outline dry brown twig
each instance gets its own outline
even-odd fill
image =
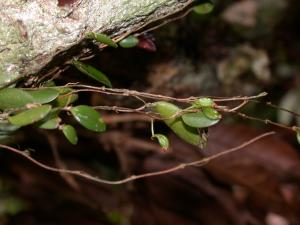
[[[117,113],[121,112],[124,113],[137,113],[146,115],[152,119],[161,120],[172,119],[180,116],[186,113],[198,111],[202,109],[189,109],[189,108],[181,110],[177,113],[167,118],[163,118],[158,115],[151,110],[149,110],[154,104],[145,100],[148,99],[158,101],[170,101],[188,104],[194,103],[197,99],[205,97],[211,98],[215,102],[241,102],[240,104],[232,108],[216,104],[214,107],[218,111],[226,113],[232,113],[244,118],[273,125],[282,128],[295,132],[300,131],[300,127],[295,126],[291,127],[272,121],[268,119],[263,119],[247,115],[238,111],[240,109],[244,106],[250,102],[261,103],[255,99],[258,99],[264,97],[268,94],[265,91],[257,95],[249,96],[220,97],[212,96],[205,96],[197,97],[193,96],[186,98],[179,98],[156,94],[143,92],[134,90],[114,88],[109,88],[104,86],[100,87],[96,86],[84,85],[76,83],[69,83],[64,86],[56,86],[59,87],[69,87],[74,89],[74,90],[64,95],[70,95],[75,93],[84,92],[98,93],[106,95],[120,96],[127,97],[132,97],[136,99],[143,104],[137,108],[130,108],[122,106],[93,106],[94,109],[101,110],[113,111]],[[294,115],[298,116],[298,114],[286,109],[281,108],[276,106],[271,103],[266,103],[267,106],[277,108],[277,109],[291,113]],[[69,111],[70,107],[66,107],[65,110]],[[36,89],[34,88],[28,88],[31,89]]]
[[[167,118],[163,118],[150,111],[147,111],[147,109],[152,107],[152,103],[146,102],[145,98],[157,101],[170,101],[184,103],[189,104],[195,101],[201,97],[192,96],[187,98],[178,98],[157,94],[142,92],[134,90],[113,88],[101,87],[86,85],[79,84],[75,83],[70,83],[64,86],[76,89],[72,92],[65,94],[68,95],[81,92],[101,93],[101,94],[117,96],[129,97],[133,97],[143,103],[143,105],[137,108],[131,108],[119,106],[94,106],[95,109],[126,113],[137,113],[146,115],[152,119],[161,120],[172,119],[180,116],[186,113],[200,111],[196,109],[184,109],[173,115]],[[229,108],[226,106],[219,105],[215,105],[215,107],[218,111],[226,113],[233,113],[244,118],[258,121],[267,124],[271,124],[278,127],[290,130],[296,132],[300,130],[300,128],[296,126],[291,127],[281,124],[275,122],[268,119],[262,119],[247,115],[243,113],[237,111],[250,102],[259,102],[255,100],[266,96],[268,94],[265,92],[259,93],[261,94],[250,96],[239,96],[229,97],[201,96],[211,98],[215,102],[228,102],[241,101],[241,103],[233,108]],[[292,113],[291,111],[277,107],[278,109]],[[276,106],[270,103],[266,104],[271,107],[276,107]]]
[[[94,86],[77,84],[70,83],[65,86],[77,89],[70,93],[69,94],[81,92],[89,92],[100,93],[108,95],[112,95],[123,96],[127,97],[129,96],[150,99],[168,101],[172,101],[186,103],[191,103],[198,99],[199,99],[199,97],[191,96],[187,98],[178,98],[157,94],[147,93],[134,90],[124,89],[102,87],[98,87]],[[259,94],[252,96],[238,96],[227,98],[208,96],[206,97],[209,97],[216,102],[240,101],[255,99],[263,97],[267,95],[266,91]]]
[[[255,137],[251,140],[247,141],[236,147],[228,149],[217,154],[207,157],[188,163],[180,163],[179,165],[172,167],[168,169],[137,175],[133,175],[127,178],[121,180],[113,181],[102,179],[84,172],[75,170],[71,170],[55,168],[44,164],[36,160],[29,155],[28,155],[26,151],[22,151],[12,147],[0,144],[0,148],[13,152],[25,158],[34,164],[40,167],[49,171],[60,173],[73,175],[79,177],[92,181],[99,183],[114,185],[122,184],[130,182],[139,179],[143,178],[156,176],[170,173],[193,166],[202,166],[206,164],[215,159],[240,150],[245,147],[251,144],[269,136],[270,136],[276,133],[272,131],[273,132],[268,132]]]

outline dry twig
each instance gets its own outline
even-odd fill
[[[40,167],[49,171],[60,173],[69,174],[84,178],[95,182],[100,183],[114,185],[122,184],[130,182],[138,179],[166,174],[168,174],[192,166],[202,166],[206,164],[215,159],[237,151],[251,144],[268,136],[275,134],[275,132],[267,132],[256,137],[248,141],[247,141],[236,147],[228,149],[217,154],[198,160],[188,163],[182,163],[176,166],[172,167],[168,169],[137,175],[133,175],[127,178],[121,180],[113,181],[102,179],[97,177],[81,171],[62,169],[52,167],[44,164],[36,160],[29,155],[25,152],[12,147],[0,144],[0,148],[13,152],[25,158],[34,164]]]

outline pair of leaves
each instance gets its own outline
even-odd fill
[[[80,106],[73,107],[69,110],[77,122],[87,129],[96,132],[103,132],[106,130],[106,126],[99,113],[95,110],[89,106],[83,105],[78,105]],[[64,135],[71,144],[76,145],[78,141],[78,138],[77,133],[74,127],[70,125],[66,124],[62,125],[60,129],[61,129]]]
[[[206,128],[215,124],[220,121],[220,116],[218,112],[212,108],[208,107],[204,107],[202,111],[194,113],[189,113],[173,118],[176,114],[179,114],[182,110],[175,105],[168,102],[161,101],[154,104],[154,109],[163,119],[167,126],[169,126],[172,131],[178,136],[182,139],[191,144],[202,147],[206,144],[206,139],[199,135],[199,128]]]
[[[117,48],[119,43],[120,47],[127,48],[131,48],[137,46],[139,42],[139,39],[136,37],[132,35],[130,35],[122,40],[117,44],[108,36],[104,34],[91,32],[88,32],[86,35],[87,38],[92,39],[96,41],[107,45],[111,47]]]
[[[84,74],[101,83],[108,87],[112,88],[112,85],[110,81],[106,75],[104,73],[92,66],[81,62],[77,60],[73,60],[73,65],[80,71]],[[87,38],[96,40],[98,42],[103,43],[107,45],[115,48],[119,46],[111,39],[111,38],[106,35],[92,32],[88,32],[86,35]],[[120,41],[119,45],[124,48],[131,48],[137,46],[140,40],[136,37],[131,35],[126,38]]]
[[[189,143],[194,145],[199,146],[203,144],[203,139],[199,136],[198,131],[197,129],[189,126],[184,123],[181,117],[175,117],[174,119],[174,115],[178,114],[181,110],[180,108],[175,105],[168,102],[160,101],[161,102],[156,102],[154,105],[154,109],[162,118],[166,118],[163,120],[168,127],[179,137],[185,141]]]

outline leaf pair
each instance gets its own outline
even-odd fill
[[[90,106],[82,105],[78,105],[80,106],[73,107],[69,110],[77,122],[87,129],[96,132],[103,132],[106,130],[106,126],[99,113],[91,107]],[[62,132],[69,142],[75,145],[78,141],[78,139],[76,131],[74,127],[70,125],[63,125],[61,128]]]
[[[99,70],[92,66],[84,63],[77,60],[73,60],[73,65],[80,71],[84,74],[101,83],[108,87],[112,88],[112,85],[110,81],[106,75]],[[111,47],[117,48],[118,46],[110,37],[104,34],[97,33],[91,32],[86,33],[86,38],[93,39],[98,42],[105,44]],[[119,45],[124,48],[131,48],[137,46],[140,40],[136,37],[131,35],[124,39],[119,42]]]
[[[116,48],[118,47],[118,44],[122,47],[125,48],[131,48],[137,46],[139,42],[139,39],[136,37],[132,35],[130,35],[127,37],[123,39],[117,44],[108,36],[104,34],[91,32],[89,32],[86,34],[86,38],[92,39],[96,41],[107,45],[108,46]]]
[[[183,110],[173,104],[168,102],[161,101],[154,104],[154,110],[161,116],[168,127],[178,136],[182,139],[191,144],[202,147],[206,144],[206,138],[201,137],[199,128],[205,128],[213,125],[219,122],[220,116],[218,113],[216,114],[215,110],[209,107],[204,107],[211,118],[210,118],[202,111],[194,113],[189,113],[179,116],[182,111]]]

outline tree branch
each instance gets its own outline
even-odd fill
[[[95,0],[84,1],[78,0],[71,5],[59,6],[58,0],[8,0],[4,1],[0,1],[0,86],[4,86],[24,77],[37,74],[43,75],[56,66],[63,66],[61,64],[75,55],[81,55],[87,44],[85,40],[85,34],[89,31],[108,34],[117,42],[129,34],[145,28],[153,23],[157,24],[169,17],[185,11],[196,1],[194,0],[115,0],[111,1]]]

